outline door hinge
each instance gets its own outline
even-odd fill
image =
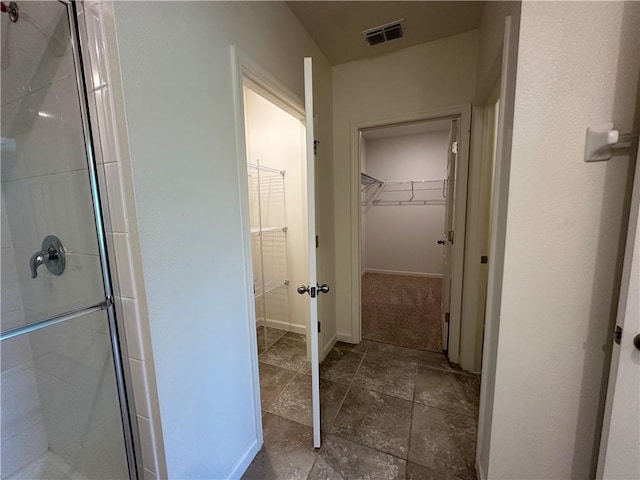
[[[449,231],[447,235],[447,239],[450,243],[452,246],[454,243],[454,231],[452,230],[450,231]]]
[[[313,143],[314,145],[314,155],[317,155],[318,151],[318,146],[320,142],[321,141],[316,140],[315,139]]]
[[[482,257],[481,255],[481,263],[483,264],[487,264],[488,262],[488,256],[483,255]]]
[[[458,153],[459,147],[458,142],[456,141],[454,141],[451,146],[451,153],[456,154]]]
[[[315,248],[319,248],[319,237],[317,234],[315,237]]]
[[[445,314],[445,322],[448,323],[449,323],[450,319],[450,313],[448,312],[446,313]]]
[[[621,343],[621,339],[623,330],[620,326],[616,326],[613,335],[613,339],[616,344],[620,345]]]
[[[322,332],[321,331],[321,322],[318,322],[318,333]]]

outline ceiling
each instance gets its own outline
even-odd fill
[[[445,131],[449,131],[451,127],[451,119],[433,120],[428,121],[404,124],[370,128],[362,131],[363,137],[367,140],[373,140],[377,139],[402,136]]]
[[[466,32],[478,28],[485,2],[481,1],[288,1],[287,3],[294,14],[333,65],[390,53],[411,46]],[[405,19],[405,37],[370,47],[363,39],[362,31],[401,19]]]

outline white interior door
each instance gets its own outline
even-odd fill
[[[317,278],[316,247],[315,190],[314,128],[312,70],[312,61],[311,57],[304,57],[304,64],[306,138],[307,184],[308,230],[309,285],[298,287],[298,292],[308,294],[310,299],[310,322],[308,328],[310,336],[311,351],[312,385],[313,433],[314,448],[319,448],[321,443],[320,426],[320,405],[319,372],[318,312],[317,303],[319,293],[328,293],[328,287],[324,285],[318,285]]]
[[[444,243],[443,253],[444,263],[441,304],[442,338],[442,350],[448,350],[449,322],[451,309],[452,267],[454,237],[455,201],[455,175],[458,149],[457,134],[458,123],[455,119],[451,125],[450,137],[448,147],[446,180],[445,187],[446,197],[444,235],[443,239],[439,243]]]
[[[612,358],[597,473],[597,479],[640,479],[640,225],[638,212],[640,200],[640,168],[636,168],[636,173],[626,248],[616,328],[621,330],[613,345]]]

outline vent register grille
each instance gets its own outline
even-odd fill
[[[371,46],[386,42],[403,37],[404,25],[404,19],[402,19],[397,21],[369,29],[363,32],[364,37],[366,42]]]

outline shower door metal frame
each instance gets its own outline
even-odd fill
[[[107,313],[122,424],[130,480],[138,480],[138,473],[130,414],[117,326],[108,256],[98,181],[91,124],[89,116],[89,101],[86,87],[84,63],[81,52],[81,42],[77,20],[77,11],[76,2],[69,0],[57,0],[66,7],[70,33],[70,42],[74,64],[83,133],[91,193],[105,296],[105,300],[99,303],[1,332],[0,341],[7,340],[106,309]]]

